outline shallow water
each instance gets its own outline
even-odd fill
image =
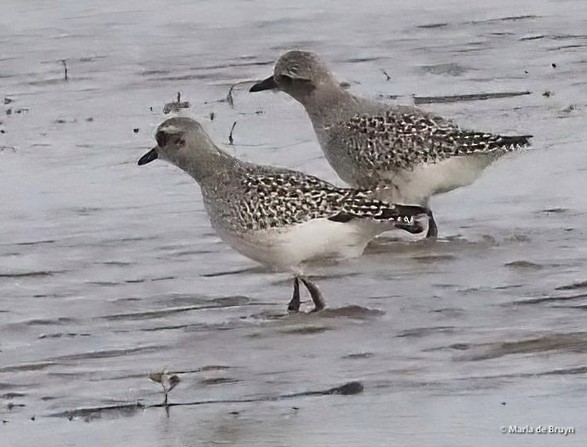
[[[587,308],[586,171],[587,4],[581,1],[403,2],[366,2],[357,13],[356,2],[324,1],[285,5],[260,1],[179,2],[131,1],[111,3],[4,0],[0,22],[0,83],[5,101],[0,118],[0,221],[0,439],[3,446],[53,445],[244,446],[402,445],[406,446],[585,445],[587,441],[587,333],[584,314]],[[384,237],[374,242],[361,259],[314,268],[330,309],[315,315],[286,315],[291,283],[286,276],[270,274],[222,244],[207,224],[198,189],[188,177],[159,162],[139,169],[135,161],[153,144],[152,132],[164,116],[161,108],[179,92],[216,140],[225,144],[234,121],[234,152],[241,158],[302,169],[339,183],[322,156],[302,108],[282,94],[246,94],[247,84],[233,89],[233,108],[225,100],[230,84],[267,76],[278,53],[295,46],[315,50],[329,62],[334,72],[357,93],[417,103],[477,130],[534,134],[534,149],[499,161],[474,185],[432,200],[442,237],[438,242],[409,244]],[[160,386],[148,380],[148,372],[168,368],[182,380],[168,396],[172,406],[166,415]],[[501,426],[573,426],[575,434],[501,434]],[[364,385],[351,394],[319,393],[355,381]],[[69,81],[63,81],[62,59],[67,61]]]

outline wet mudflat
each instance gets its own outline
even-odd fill
[[[86,1],[7,1],[3,5],[0,26],[0,83],[3,102],[0,106],[0,219],[0,441],[3,446],[55,445],[242,446],[404,445],[409,446],[584,445],[587,441],[587,271],[586,216],[587,5],[580,1],[464,2],[367,2],[357,13],[356,2],[230,2],[130,1],[105,4]],[[244,159],[305,170],[340,184],[322,156],[302,107],[283,95],[247,93],[246,83],[233,89],[230,102],[225,99],[232,83],[267,77],[279,52],[296,47],[318,51],[354,92],[401,103],[416,103],[474,129],[535,135],[533,150],[501,159],[473,186],[432,199],[442,238],[435,243],[406,243],[389,234],[372,243],[361,259],[312,267],[330,308],[314,315],[289,315],[284,311],[291,291],[288,276],[268,273],[221,243],[207,223],[198,188],[191,179],[161,162],[139,169],[135,161],[154,144],[152,132],[165,117],[162,107],[180,92],[192,107],[186,112],[202,122],[213,137]],[[180,378],[164,411],[162,387],[148,379],[149,373],[166,369]],[[575,434],[501,434],[501,426],[574,428]]]

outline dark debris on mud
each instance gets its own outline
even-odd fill
[[[50,414],[50,417],[66,418],[70,420],[81,419],[87,422],[105,417],[110,417],[110,418],[134,416],[138,412],[156,408],[164,408],[167,412],[172,407],[211,405],[243,404],[259,402],[267,402],[301,398],[316,396],[327,396],[332,395],[349,396],[362,393],[364,389],[363,383],[358,381],[351,381],[339,386],[334,387],[324,390],[316,390],[285,394],[274,396],[263,396],[246,399],[209,400],[185,402],[166,402],[158,404],[149,405],[145,405],[140,402],[85,408],[81,408]]]

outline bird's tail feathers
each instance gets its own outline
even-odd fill
[[[497,145],[506,148],[516,149],[530,146],[530,140],[533,136],[532,135],[510,136],[501,136],[501,135],[497,138],[496,143]]]

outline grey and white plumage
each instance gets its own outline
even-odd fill
[[[293,304],[289,307],[296,310],[296,292],[300,279],[311,293],[317,308],[322,307],[318,288],[303,276],[302,264],[309,260],[324,257],[346,257],[359,256],[369,241],[381,232],[396,227],[415,233],[424,231],[428,210],[419,206],[394,205],[373,197],[373,191],[337,187],[318,178],[296,171],[244,162],[228,154],[216,146],[197,122],[187,117],[177,117],[166,120],[158,128],[156,134],[157,146],[139,159],[139,166],[160,158],[168,161],[191,175],[200,184],[205,207],[212,225],[222,239],[242,254],[275,270],[291,271],[295,276]],[[299,308],[299,291],[297,302]]]
[[[354,187],[378,189],[380,198],[392,202],[413,203],[427,206],[430,197],[471,183],[499,156],[529,145],[529,135],[517,136],[505,136],[462,129],[451,121],[412,106],[393,106],[355,96],[343,89],[315,53],[293,50],[282,55],[275,64],[274,75],[251,87],[252,92],[270,89],[277,89],[286,92],[304,106],[311,120],[323,151],[329,163],[342,179]]]
[[[355,147],[350,153],[356,153],[356,163],[371,164],[371,169],[380,170],[411,169],[418,164],[434,164],[453,157],[480,154],[488,154],[499,151],[505,152],[515,150],[528,144],[528,136],[504,136],[459,129],[454,123],[436,119],[429,115],[387,110],[377,115],[358,114],[345,123],[346,132],[341,132],[338,138],[342,144]]]

